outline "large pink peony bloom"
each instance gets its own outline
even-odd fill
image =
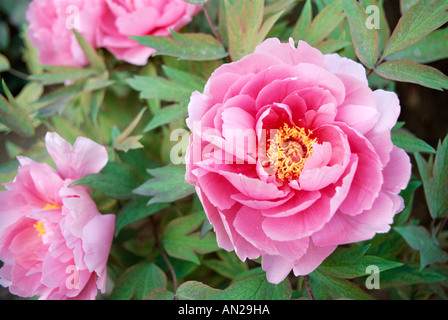
[[[47,150],[56,164],[57,171],[48,165],[35,162],[25,157],[19,157],[20,165],[17,176],[12,182],[5,184],[7,191],[0,191],[0,258],[3,262],[3,266],[0,270],[0,285],[8,287],[11,293],[24,297],[38,296],[42,299],[94,299],[99,289],[105,293],[106,277],[106,265],[114,231],[115,215],[103,215],[99,213],[85,186],[68,187],[73,181],[85,175],[99,172],[109,160],[105,148],[86,138],[78,138],[73,147],[56,133],[48,133],[46,137]]]
[[[406,153],[392,144],[390,132],[397,120],[400,110],[399,101],[395,93],[378,90],[372,92],[368,85],[364,68],[359,64],[336,54],[325,55],[301,40],[296,49],[293,42],[284,45],[277,39],[268,39],[258,46],[255,52],[236,62],[222,65],[212,74],[202,94],[198,92],[192,93],[187,123],[192,132],[186,158],[188,182],[194,185],[208,217],[215,230],[219,246],[229,251],[234,250],[241,260],[252,259],[262,256],[262,265],[270,282],[279,284],[292,270],[296,276],[311,273],[339,245],[371,239],[376,233],[388,232],[395,214],[403,209],[403,200],[398,194],[409,182],[411,170],[410,159]]]
[[[98,26],[99,20],[104,9],[104,0],[33,0],[30,4],[26,14],[29,25],[27,32],[27,36],[30,41],[38,50],[40,62],[45,65],[55,65],[82,67],[89,62],[77,41],[72,29],[78,31],[94,48],[96,45],[96,33]]]
[[[136,41],[129,39],[129,36],[140,36],[144,35],[165,36],[171,35],[169,29],[178,30],[190,22],[195,14],[202,8],[199,6],[193,5],[181,0],[106,0],[106,8],[101,20],[100,28],[98,34],[98,46],[107,48],[116,58],[130,63],[136,65],[146,65],[148,58],[157,50],[140,45]]]

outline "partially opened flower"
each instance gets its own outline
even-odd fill
[[[83,67],[88,61],[73,32],[73,28],[80,33],[91,46],[96,47],[96,36],[99,20],[105,7],[104,0],[33,0],[30,4],[27,11],[26,16],[28,23],[27,37],[36,48],[39,54],[39,60],[43,65]]]
[[[106,284],[106,266],[115,226],[115,216],[111,214],[103,215],[98,211],[94,202],[90,197],[88,188],[82,186],[70,187],[71,182],[85,175],[99,172],[109,160],[105,148],[87,138],[79,137],[73,147],[56,133],[47,133],[46,138],[47,151],[56,163],[57,171],[47,164],[37,163],[25,157],[19,157],[20,166],[14,181],[5,184],[7,191],[0,191],[0,260],[4,261],[0,273],[0,284],[5,287],[9,287],[10,292],[18,296],[29,297],[37,296],[41,299],[95,299],[99,288],[104,293]]]
[[[394,215],[403,209],[403,200],[398,194],[409,182],[411,170],[410,159],[406,153],[392,144],[390,132],[400,114],[400,103],[395,93],[380,90],[372,91],[368,86],[365,70],[362,65],[335,54],[325,55],[301,40],[295,48],[293,41],[285,44],[274,38],[266,40],[256,48],[255,52],[236,62],[222,65],[212,75],[206,85],[203,93],[194,92],[191,98],[187,123],[192,132],[186,158],[187,169],[186,180],[194,185],[208,217],[215,230],[219,246],[229,251],[234,250],[241,260],[262,257],[262,265],[270,282],[279,283],[292,271],[297,275],[305,275],[311,272],[340,245],[371,239],[375,234],[389,231]]]
[[[130,63],[136,65],[145,65],[149,57],[157,50],[146,47],[129,38],[129,36],[141,36],[145,35],[160,36],[170,36],[170,29],[178,30],[190,22],[195,14],[201,10],[200,6],[193,5],[181,0],[106,0],[106,6],[105,11],[100,21],[100,27],[97,42],[99,47],[103,47],[109,50],[116,58]]]

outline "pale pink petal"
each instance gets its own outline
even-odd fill
[[[310,240],[308,249],[305,255],[304,255],[299,259],[294,262],[293,271],[296,276],[300,276],[307,275],[313,271],[338,247],[336,245],[324,246],[316,246],[313,241]]]
[[[86,175],[100,172],[108,161],[108,155],[106,149],[102,146],[87,138],[82,137],[78,137],[73,146],[73,147],[58,134],[54,132],[52,133],[47,133],[46,140],[47,151],[53,159],[61,176],[64,178],[78,179]]]
[[[410,158],[404,150],[394,146],[390,155],[390,159],[383,171],[384,180],[383,189],[387,190],[393,193],[397,194],[401,192],[401,190],[405,189],[409,182],[411,175],[411,165]]]

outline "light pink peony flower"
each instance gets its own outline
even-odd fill
[[[101,19],[100,29],[98,33],[98,46],[107,48],[116,58],[130,63],[136,65],[142,65],[146,64],[148,59],[156,50],[140,45],[136,41],[129,39],[129,36],[141,36],[145,35],[164,36],[170,36],[169,29],[178,30],[190,22],[195,14],[201,10],[200,6],[193,5],[181,0],[106,0],[106,9]]]
[[[403,210],[403,200],[398,194],[409,182],[411,170],[410,159],[406,153],[392,144],[390,131],[396,122],[400,111],[399,101],[395,93],[381,90],[372,91],[368,86],[365,70],[360,64],[335,54],[325,55],[301,40],[296,49],[293,42],[282,44],[277,38],[266,40],[256,48],[255,52],[236,62],[222,65],[212,74],[202,94],[198,92],[192,93],[187,123],[192,132],[186,158],[188,182],[194,185],[208,217],[215,230],[219,246],[229,251],[234,250],[241,260],[252,259],[262,256],[262,267],[271,283],[280,283],[292,270],[296,276],[309,274],[340,245],[371,239],[377,233],[387,232],[395,214]]]
[[[86,65],[88,61],[77,40],[73,33],[73,28],[77,31],[94,47],[96,47],[95,35],[98,27],[99,19],[105,7],[104,0],[33,0],[30,4],[26,14],[29,25],[27,32],[27,36],[30,41],[38,50],[40,62],[45,65],[52,65],[71,66],[80,67]]]
[[[86,138],[81,137],[77,139],[73,147],[56,133],[47,133],[46,138],[47,150],[54,161],[58,171],[46,164],[37,163],[25,157],[19,157],[20,166],[16,178],[5,185],[7,191],[0,191],[0,258],[3,262],[3,266],[0,270],[0,285],[8,287],[11,293],[23,297],[39,296],[40,299],[95,299],[99,288],[104,293],[107,278],[106,265],[114,231],[115,215],[103,215],[99,213],[94,202],[90,197],[88,188],[82,186],[68,187],[73,181],[85,175],[99,172],[109,160],[105,148]]]

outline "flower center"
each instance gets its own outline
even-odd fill
[[[46,233],[43,223],[39,221],[38,221],[33,225],[36,230],[37,232],[38,230],[38,236],[40,237]]]
[[[47,210],[61,209],[62,207],[62,206],[58,204],[48,204],[42,209]]]
[[[289,181],[298,178],[304,166],[306,161],[313,154],[313,143],[317,142],[317,138],[309,138],[312,134],[311,130],[306,131],[305,129],[296,126],[291,128],[285,123],[269,141],[269,146],[267,150],[267,156],[269,160],[266,166],[274,167],[278,178],[283,181]]]
[[[45,234],[46,234],[46,232],[43,224],[41,221],[37,221],[33,226],[38,232],[38,235],[39,237]],[[48,204],[42,209],[47,210],[61,209],[62,207],[62,206],[58,204]]]

